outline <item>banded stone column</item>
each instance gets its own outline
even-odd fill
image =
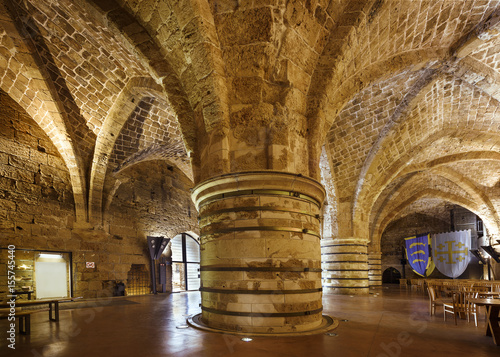
[[[323,288],[325,293],[346,294],[352,295],[357,294],[369,294],[369,287],[367,241],[354,238],[341,239],[325,240],[321,247],[323,275]]]
[[[382,254],[380,253],[369,253],[368,256],[368,263],[369,273],[368,271],[369,279],[369,286],[372,287],[378,287],[382,286],[382,277],[381,262],[381,258]]]
[[[192,195],[200,214],[201,246],[201,268],[202,321],[210,327],[233,331],[258,332],[289,332],[310,330],[322,324],[322,305],[320,231],[320,209],[325,193],[320,183],[309,178],[287,173],[266,171],[229,174],[210,179],[194,187]]]

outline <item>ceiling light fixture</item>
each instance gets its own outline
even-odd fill
[[[59,259],[63,258],[62,257],[62,254],[50,253],[40,253],[39,256],[39,258]]]

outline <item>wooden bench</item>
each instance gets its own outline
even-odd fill
[[[43,300],[33,300],[17,302],[17,300],[14,307],[19,308],[38,305],[48,304],[49,308],[49,321],[59,321],[59,303],[69,302],[77,300],[83,297],[76,297],[74,298],[66,298]],[[0,303],[0,308],[9,308],[12,306],[8,303],[2,302],[4,303]]]
[[[19,323],[19,331],[21,334],[28,335],[30,334],[31,324],[30,315],[37,311],[17,311],[16,309],[15,315],[15,319],[18,319]],[[9,312],[6,312],[0,311],[0,319],[8,319],[9,317]]]

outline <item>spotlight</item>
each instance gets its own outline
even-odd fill
[[[245,337],[240,339],[245,342],[249,342],[253,341],[253,339],[248,337]]]

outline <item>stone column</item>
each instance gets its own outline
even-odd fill
[[[290,173],[266,171],[228,174],[206,180],[195,187],[192,194],[200,215],[201,245],[201,269],[202,321],[210,327],[226,330],[252,332],[291,332],[313,329],[322,323],[322,304],[320,230],[320,210],[325,194],[323,187],[315,180]]]
[[[325,293],[347,294],[351,295],[358,294],[369,294],[368,262],[367,241],[354,238],[344,238],[342,239],[324,240],[321,247],[322,257],[323,279],[323,288]]]
[[[368,266],[369,270],[368,274],[369,278],[369,286],[372,287],[378,287],[382,286],[382,277],[381,262],[381,258],[382,254],[380,253],[369,253],[368,258]]]

